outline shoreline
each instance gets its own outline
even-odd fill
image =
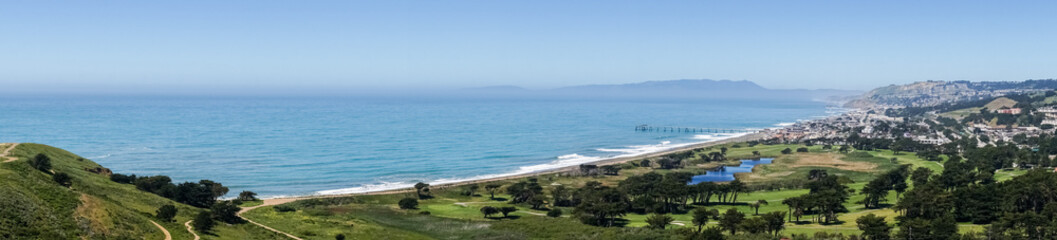
[[[766,133],[771,129],[765,129],[761,131],[713,141],[694,143],[655,152],[641,154],[639,155],[618,157],[583,163],[581,164],[591,164],[601,166],[619,164],[637,160],[656,157],[679,152],[688,151],[693,149],[707,147],[736,142],[744,142],[763,139],[770,135]],[[258,206],[243,208],[245,212],[260,207],[276,205],[300,200],[343,197],[354,196],[381,195],[412,192],[414,191],[413,187],[402,187],[393,189],[382,189],[375,191],[369,191],[354,193],[326,194],[318,194],[298,196],[286,196],[262,199],[264,203]],[[477,184],[498,181],[503,181],[535,176],[564,172],[579,169],[579,164],[575,166],[569,166],[550,169],[527,173],[522,173],[505,176],[492,177],[447,183],[435,184],[431,184],[430,188],[447,188],[473,184]]]

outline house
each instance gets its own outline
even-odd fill
[[[1009,114],[1016,115],[1021,113],[1021,108],[1002,108],[1004,109],[999,109],[995,111],[996,113],[1003,114]]]

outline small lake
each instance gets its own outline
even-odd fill
[[[691,185],[703,182],[723,182],[735,180],[734,174],[737,173],[748,172],[752,172],[752,169],[757,165],[772,163],[773,158],[762,158],[758,160],[740,160],[741,164],[738,166],[725,166],[721,167],[716,170],[706,172],[706,174],[693,176],[689,184]]]

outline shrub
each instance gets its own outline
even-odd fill
[[[547,212],[547,216],[550,217],[556,218],[561,216],[563,214],[562,210],[556,208]]]
[[[72,179],[69,175],[65,173],[60,172],[55,174],[52,177],[55,182],[62,186],[66,187],[70,187],[72,184]]]
[[[201,211],[196,216],[193,222],[193,228],[199,232],[206,233],[210,232],[215,225],[214,221],[211,214],[205,211]]]
[[[335,234],[335,239],[338,240],[345,240],[345,235],[343,234],[337,234],[336,236]]]
[[[404,198],[399,201],[398,204],[401,209],[417,209],[418,204],[419,204],[417,199],[413,198]]]
[[[175,206],[170,204],[171,205],[165,205],[159,208],[156,212],[156,217],[162,221],[171,222],[176,215],[178,211],[178,210]]]
[[[796,149],[796,152],[800,153],[804,153],[808,152],[808,149],[804,147],[801,147]]]
[[[50,161],[52,160],[47,155],[41,154],[37,154],[31,159],[30,163],[32,167],[39,170],[45,172],[49,172],[50,168],[52,167]]]
[[[792,153],[792,150],[790,148],[786,148],[782,150],[781,153],[784,154],[788,154]]]
[[[136,176],[135,174],[129,175],[119,174],[115,173],[110,176],[110,180],[114,182],[125,184],[131,184],[136,180]]]
[[[420,211],[419,214],[422,215],[431,215],[431,212],[427,211]]]
[[[255,192],[249,191],[242,191],[237,198],[237,200],[244,201],[254,201],[258,200],[257,195]]]

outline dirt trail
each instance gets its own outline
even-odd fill
[[[147,220],[149,221],[157,227],[163,232],[165,236],[165,240],[173,240],[169,231],[159,224],[151,220]]]
[[[10,152],[11,151],[20,144],[18,143],[11,143],[9,147],[4,150],[0,155],[0,159],[5,158],[4,163],[11,162],[18,160],[18,158],[9,156]]]
[[[272,206],[292,202],[301,199],[297,198],[280,198],[278,199],[265,199],[261,205],[254,206],[241,209],[237,214],[240,217],[253,224],[274,232],[284,235],[292,239],[303,240],[303,239],[288,233],[284,232],[278,230],[262,224],[256,222],[252,220],[242,216],[241,214],[254,209],[267,206]]]
[[[186,221],[184,225],[186,226],[188,232],[190,232],[194,237],[194,239],[192,240],[200,240],[200,238],[193,230],[193,226],[192,228],[191,224],[193,220]]]

